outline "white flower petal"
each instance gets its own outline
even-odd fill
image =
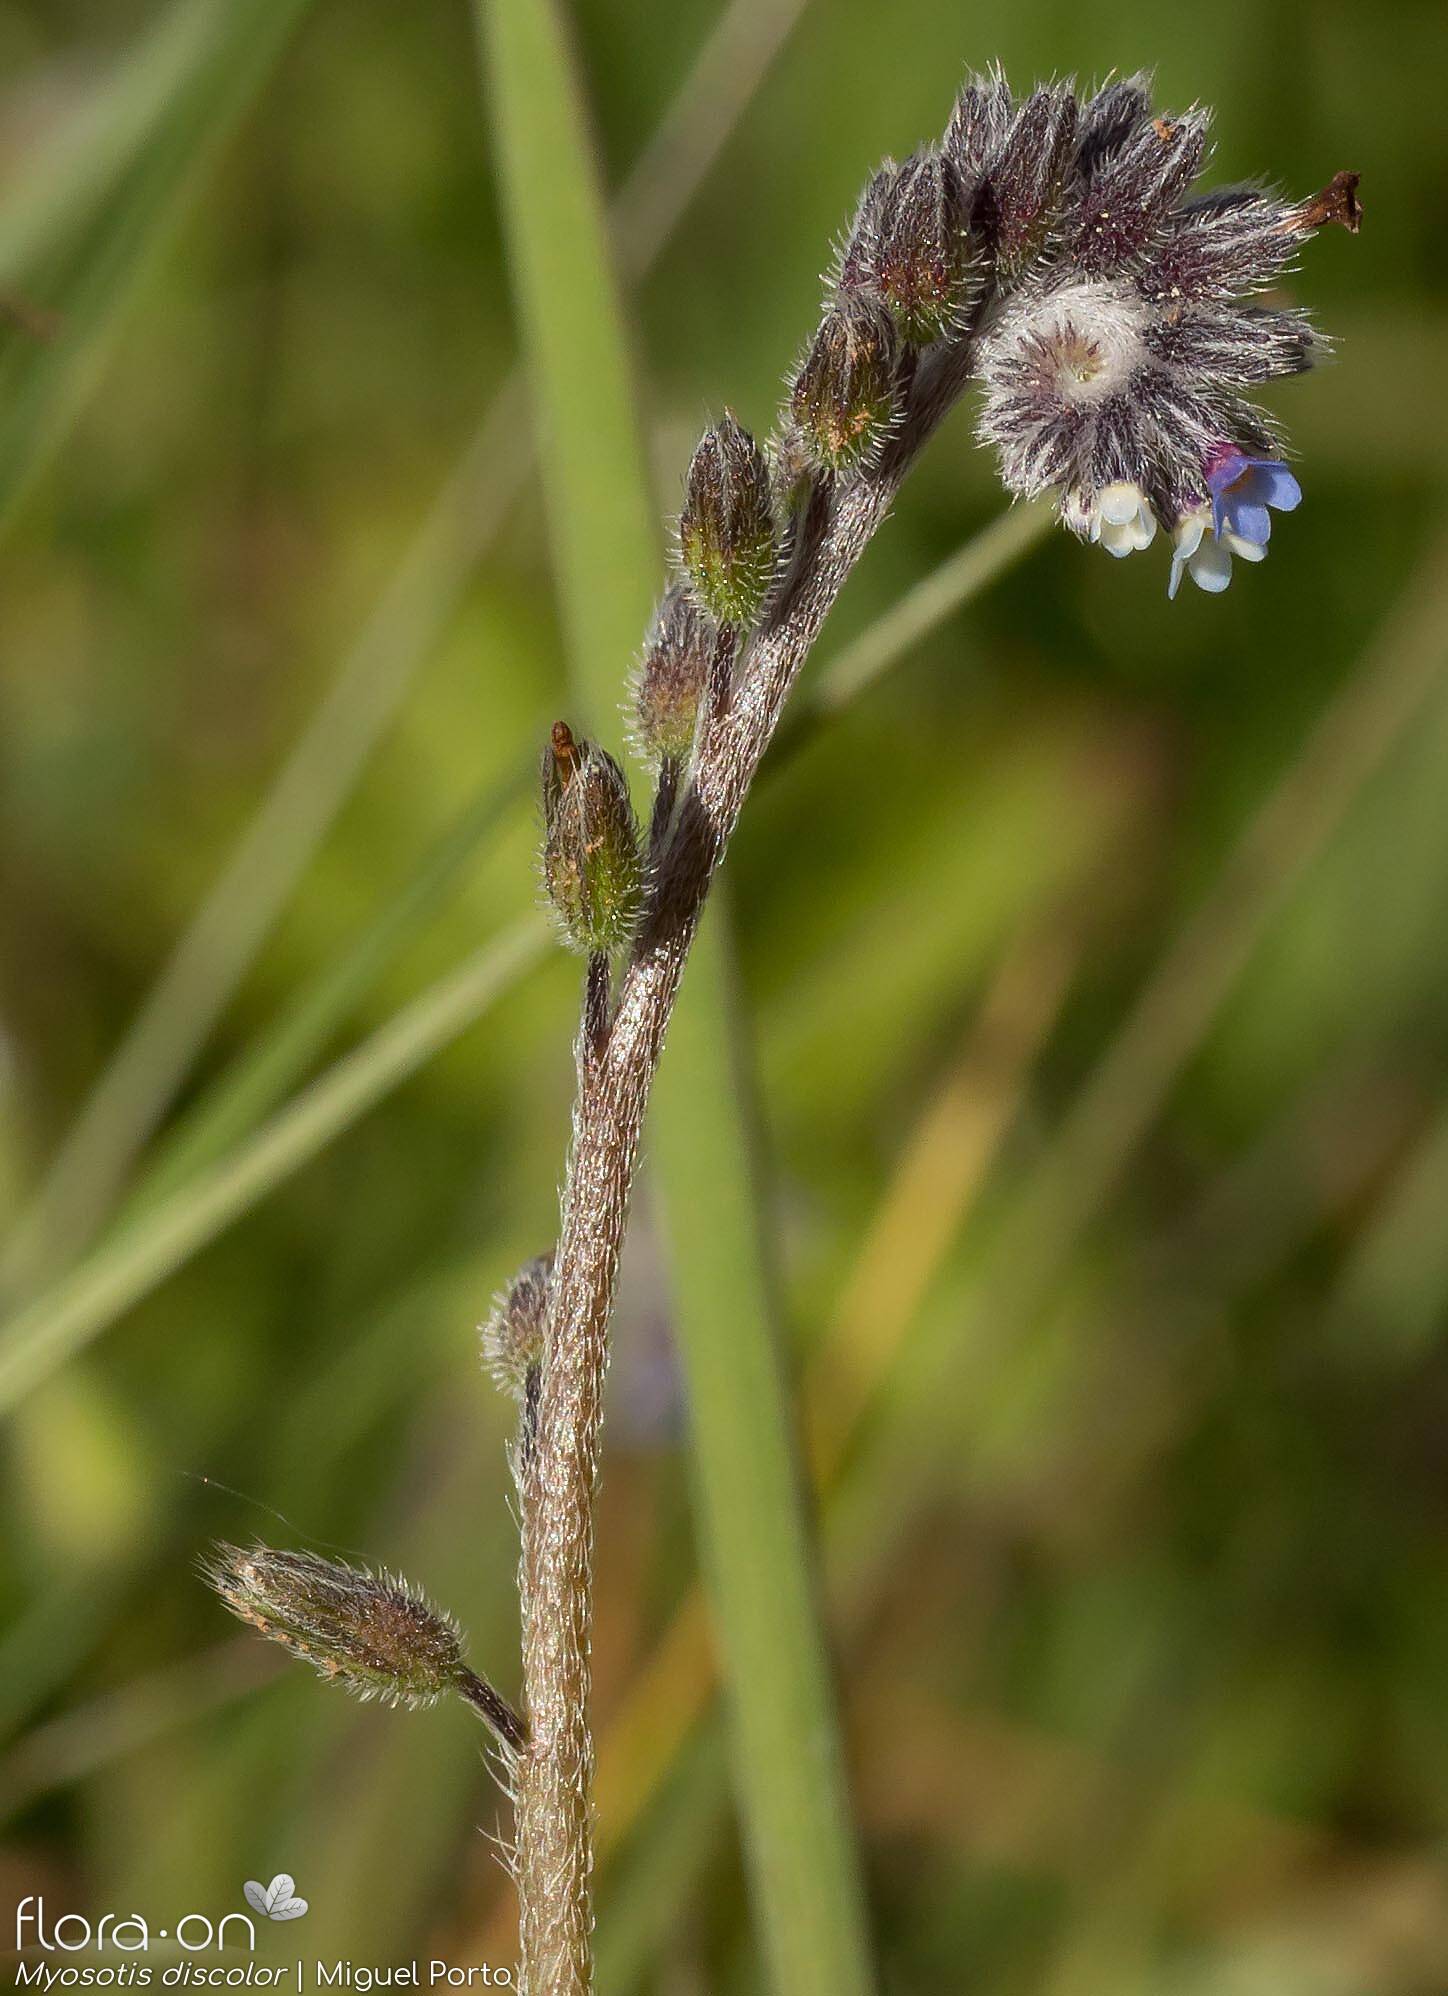
[[[1260,562],[1266,558],[1268,551],[1267,545],[1251,541],[1227,529],[1221,537],[1223,544],[1232,555],[1249,562]]]
[[[1231,553],[1220,543],[1216,539],[1204,541],[1192,556],[1188,564],[1193,581],[1207,593],[1220,593],[1228,587],[1231,577]]]
[[[1179,558],[1189,561],[1200,546],[1210,518],[1209,509],[1202,507],[1183,517],[1174,530],[1174,541]]]
[[[1143,502],[1135,519],[1128,524],[1132,548],[1141,551],[1150,547],[1155,538],[1158,524],[1155,516],[1147,505]]]
[[[1122,526],[1132,523],[1143,506],[1143,493],[1134,482],[1118,481],[1105,486],[1098,497],[1098,510],[1103,520],[1113,525]]]

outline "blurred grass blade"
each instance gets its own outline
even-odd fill
[[[71,1319],[82,1297],[84,1326],[74,1344],[87,1343],[143,1294],[348,1127],[349,1117],[314,1122],[312,1142],[282,1149],[265,1181],[252,1184],[245,1164],[268,1133],[232,1151],[211,1171],[207,1183],[238,1179],[245,1193],[200,1225],[185,1217],[196,1205],[184,1182],[143,1208],[144,1220],[103,1242],[72,1275],[60,1279],[17,1316],[0,1325],[0,1407],[11,1403],[65,1358],[73,1347],[68,1338],[35,1340],[35,1326]],[[371,976],[431,891],[426,882],[434,867],[448,872],[452,864],[443,846],[424,865],[422,872],[402,893],[403,910],[386,909],[337,970],[339,989],[326,977],[256,1050],[255,1063],[245,1062],[216,1098],[209,1098],[204,1113],[225,1117],[228,1129],[259,1108],[278,1074],[338,1024],[341,1013],[362,996]],[[117,1280],[114,1271],[131,1252],[127,1245],[141,1231],[172,1243],[160,1262],[142,1261],[140,1275]],[[532,951],[520,951],[499,975],[498,994],[523,975],[544,951],[541,930]],[[280,1129],[341,1070],[334,1068],[276,1118],[271,1130]],[[22,1330],[28,1354],[25,1376],[7,1389],[5,1375]],[[423,1062],[436,1048],[424,1045],[413,1062],[388,1075],[371,1100]],[[417,1009],[413,1006],[377,1031],[369,1045],[377,1045]],[[194,1133],[198,1157],[210,1153],[211,1139],[204,1126]],[[466,965],[433,988],[436,993],[467,973]],[[880,669],[896,661],[881,647],[876,658]],[[977,569],[976,587],[989,579]]]
[[[847,706],[920,641],[1048,535],[1057,519],[1055,510],[1047,501],[1017,503],[964,543],[958,551],[932,571],[831,660],[812,688],[808,688],[798,703],[795,725],[813,724]]]
[[[766,775],[815,735],[821,724],[851,704],[921,641],[1046,537],[1057,515],[1045,501],[1014,505],[965,543],[831,659],[817,678],[809,678],[793,697],[766,759]]]
[[[658,1806],[623,1860],[602,1885],[596,1961],[598,1987],[612,1996],[628,1996],[660,1963],[681,1908],[689,1904],[708,1859],[724,1842],[727,1823],[727,1767],[721,1728],[715,1723],[681,1748]]]
[[[587,725],[598,727],[620,699],[625,668],[640,641],[659,576],[659,538],[623,325],[589,136],[560,12],[549,0],[475,0],[491,93],[505,225],[538,437],[560,607],[574,676],[592,710]]]
[[[500,522],[523,471],[508,455],[508,439],[524,406],[520,389],[498,402],[399,567],[204,903],[178,943],[58,1153],[29,1212],[0,1258],[4,1289],[22,1296],[84,1244],[108,1209],[139,1144],[160,1118],[308,862],[340,810],[420,663],[436,642],[461,595],[480,542]]]
[[[791,1431],[788,1388],[775,1341],[760,1214],[730,1056],[727,932],[717,911],[689,969],[660,1083],[660,1149],[680,1220],[672,1245],[677,1326],[690,1378],[698,1513],[736,1717],[735,1763],[759,1919],[774,1986],[795,1996],[862,1996],[872,1985],[862,1901]],[[589,727],[598,725],[621,698],[627,663],[640,643],[657,577],[657,527],[583,107],[558,8],[549,0],[477,0],[499,134],[505,210],[539,422],[555,567],[574,680]],[[729,1391],[710,1397],[721,1354],[728,1353]]]
[[[83,1246],[109,1208],[137,1149],[156,1126],[302,874],[318,848],[455,609],[473,570],[525,481],[530,451],[521,373],[508,376],[212,889],[175,948],[52,1164],[33,1206],[0,1258],[0,1289],[23,1295]],[[612,211],[622,259],[635,274],[651,264],[694,196],[806,0],[732,0],[618,196]]]
[[[731,0],[722,9],[690,72],[666,111],[648,146],[609,207],[617,266],[630,279],[646,272],[670,239],[683,213],[711,169],[810,0]]]
[[[478,1020],[493,1001],[544,955],[549,942],[540,918],[527,918],[467,959],[326,1072],[241,1148],[99,1248],[43,1297],[0,1329],[0,1412],[7,1410],[37,1381],[91,1341],[105,1326],[148,1294],[160,1281],[360,1118],[390,1091]]]
[[[56,453],[98,376],[127,306],[180,222],[206,171],[260,91],[309,0],[233,0],[215,12],[214,33],[196,39],[191,64],[177,77],[144,141],[125,165],[113,193],[62,258],[38,304],[60,320],[53,340],[13,339],[0,372],[0,533],[8,528],[21,501]]]
[[[780,1344],[745,1105],[750,1092],[727,941],[727,905],[718,888],[695,948],[657,1087],[651,1127],[659,1167],[676,1323],[688,1387],[695,1493],[702,1561],[715,1615],[735,1741],[735,1776],[772,1988],[793,1996],[861,1996],[873,1986],[867,1933],[824,1636],[812,1538],[803,1503],[791,1384]]]
[[[1338,832],[1358,798],[1414,724],[1448,668],[1448,531],[1439,523],[1426,557],[1356,672],[1328,704],[1295,757],[1229,853],[1210,892],[1181,931],[1135,1002],[1101,1062],[1061,1123],[1030,1199],[1009,1229],[1001,1253],[1003,1287],[1019,1297],[1022,1310],[1056,1279],[1066,1256],[1117,1189],[1126,1164],[1290,895]]]
[[[177,0],[136,45],[26,161],[16,184],[6,188],[0,204],[0,284],[22,288],[34,280],[45,259],[53,264],[106,201],[114,184],[147,140],[170,101],[187,86],[215,37],[227,0]]]
[[[399,892],[387,903],[343,954],[327,961],[268,1030],[258,1035],[188,1116],[162,1142],[127,1213],[153,1205],[247,1136],[324,1055],[331,1039],[364,1004],[382,976],[444,904],[481,845],[525,799],[531,787],[531,769],[487,787],[435,844]]]
[[[1443,1333],[1448,1282],[1448,1133],[1448,1114],[1441,1113],[1421,1135],[1380,1200],[1379,1209],[1353,1245],[1328,1320],[1339,1351],[1345,1351],[1361,1336],[1362,1326],[1371,1326],[1370,1364],[1391,1371],[1423,1362]]]

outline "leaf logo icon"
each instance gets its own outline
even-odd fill
[[[303,1917],[308,1912],[308,1902],[294,1894],[294,1880],[289,1874],[277,1874],[265,1888],[255,1880],[248,1880],[244,1886],[244,1895],[249,1905],[257,1912],[274,1921],[287,1921]]]

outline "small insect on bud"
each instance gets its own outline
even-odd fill
[[[845,293],[829,308],[795,381],[790,410],[807,448],[821,465],[835,472],[850,469],[870,460],[882,444],[896,413],[895,373],[898,345],[893,319],[881,305],[867,297]]]
[[[960,174],[951,160],[933,149],[924,149],[898,167],[889,162],[866,191],[841,268],[841,287],[869,291],[886,304],[904,338],[922,346],[943,335],[957,319],[966,294],[971,258]]]
[[[762,607],[774,570],[776,547],[772,496],[767,465],[755,441],[727,411],[721,423],[707,432],[696,447],[688,472],[679,532],[682,560],[699,603],[719,622],[745,627],[753,623]]]
[[[554,1256],[552,1252],[529,1261],[494,1298],[492,1312],[481,1328],[482,1359],[501,1390],[520,1401],[524,1398],[529,1371],[542,1360]]]
[[[698,607],[687,589],[677,584],[663,598],[648,636],[636,676],[634,712],[638,744],[651,760],[669,758],[682,762],[692,748],[699,706],[708,677],[716,636],[712,619]]]
[[[542,868],[546,890],[564,937],[572,946],[589,953],[611,953],[627,941],[639,909],[642,893],[642,871],[637,830],[624,774],[615,759],[590,742],[576,740],[565,723],[558,722],[542,758],[544,833]]]
[[[403,1580],[304,1552],[279,1551],[258,1544],[246,1549],[218,1543],[201,1571],[232,1614],[358,1697],[418,1709],[454,1692],[472,1704],[510,1751],[523,1745],[524,1728],[507,1703],[466,1665],[458,1625]]]

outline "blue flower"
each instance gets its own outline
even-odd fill
[[[1195,584],[1210,593],[1220,593],[1230,582],[1232,556],[1255,563],[1265,558],[1271,527],[1269,508],[1291,512],[1301,503],[1302,490],[1284,461],[1251,457],[1233,445],[1219,445],[1208,458],[1205,477],[1209,498],[1188,509],[1175,528],[1169,595],[1175,597],[1183,572],[1190,573]]]
[[[1220,541],[1228,531],[1242,541],[1264,548],[1271,533],[1269,508],[1287,512],[1301,504],[1302,489],[1284,461],[1250,457],[1234,446],[1221,446],[1209,459],[1205,482],[1211,497],[1214,532]]]

